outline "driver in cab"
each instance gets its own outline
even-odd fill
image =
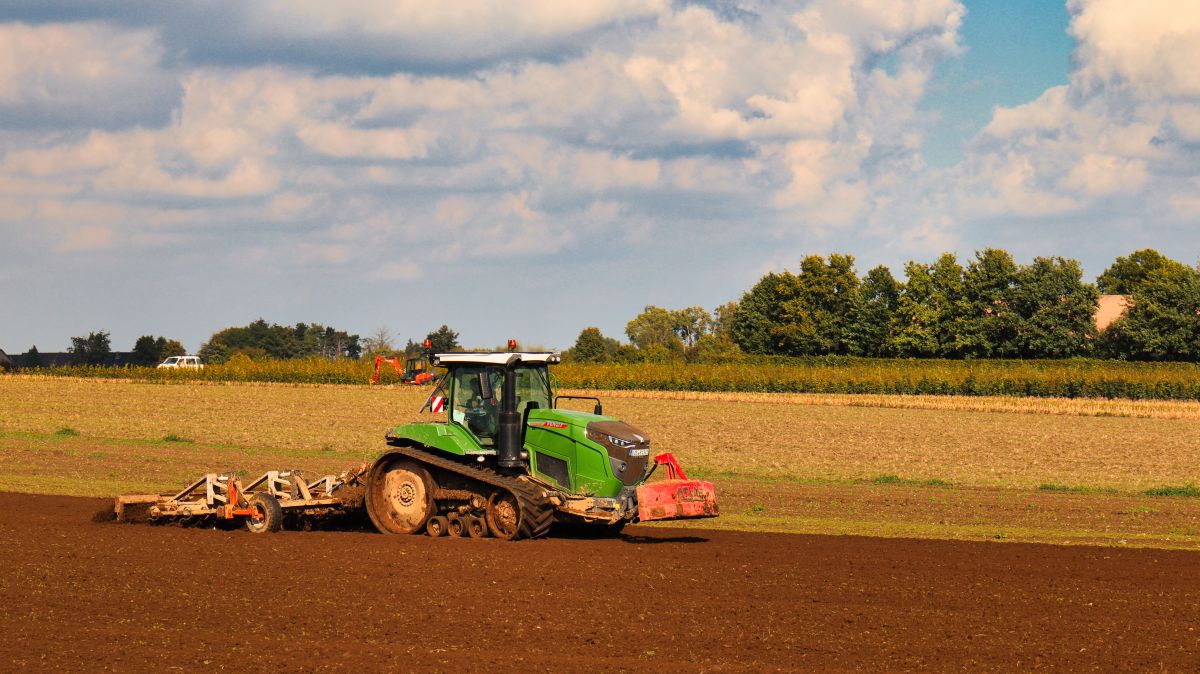
[[[500,392],[492,386],[493,397],[484,398],[481,392],[480,382],[474,375],[464,381],[464,399],[461,405],[466,426],[480,439],[494,439],[497,430],[499,402],[495,396]]]

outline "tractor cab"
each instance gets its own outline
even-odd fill
[[[434,366],[448,369],[440,390],[444,393],[450,421],[469,430],[483,448],[497,448],[502,414],[506,406],[506,395],[512,395],[511,410],[518,420],[525,418],[530,409],[549,409],[552,405],[551,383],[546,364],[558,361],[558,357],[548,353],[450,353],[433,355]],[[511,377],[511,384],[506,384],[507,377]]]

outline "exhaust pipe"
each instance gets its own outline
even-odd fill
[[[506,361],[503,388],[503,397],[498,421],[497,448],[498,465],[502,468],[519,468],[524,466],[521,425],[521,418],[516,409],[516,380],[515,369],[522,359],[519,354],[514,354]]]

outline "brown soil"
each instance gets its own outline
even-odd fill
[[[1023,670],[1200,671],[1200,554],[1178,551],[795,535],[634,527],[615,540],[552,539],[519,543],[330,531],[269,534],[92,522],[105,500],[0,493],[0,636],[0,670],[79,670],[398,671],[520,671]]]

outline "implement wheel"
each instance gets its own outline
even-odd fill
[[[248,530],[254,533],[275,532],[282,530],[283,516],[282,509],[277,499],[272,495],[265,493],[258,493],[251,496],[248,502],[253,513],[245,520]]]
[[[433,502],[432,495],[435,488],[434,482],[426,469],[416,462],[402,457],[385,457],[372,468],[366,495],[366,505],[369,517],[379,531],[386,534],[412,534],[423,530],[429,517],[433,514]]]
[[[505,540],[512,540],[519,534],[521,521],[521,510],[518,500],[510,491],[495,491],[489,498],[486,509],[486,522],[488,528],[495,537]]]
[[[463,517],[451,517],[448,521],[448,526],[447,530],[450,537],[461,537],[465,535],[467,530],[466,524]]]

